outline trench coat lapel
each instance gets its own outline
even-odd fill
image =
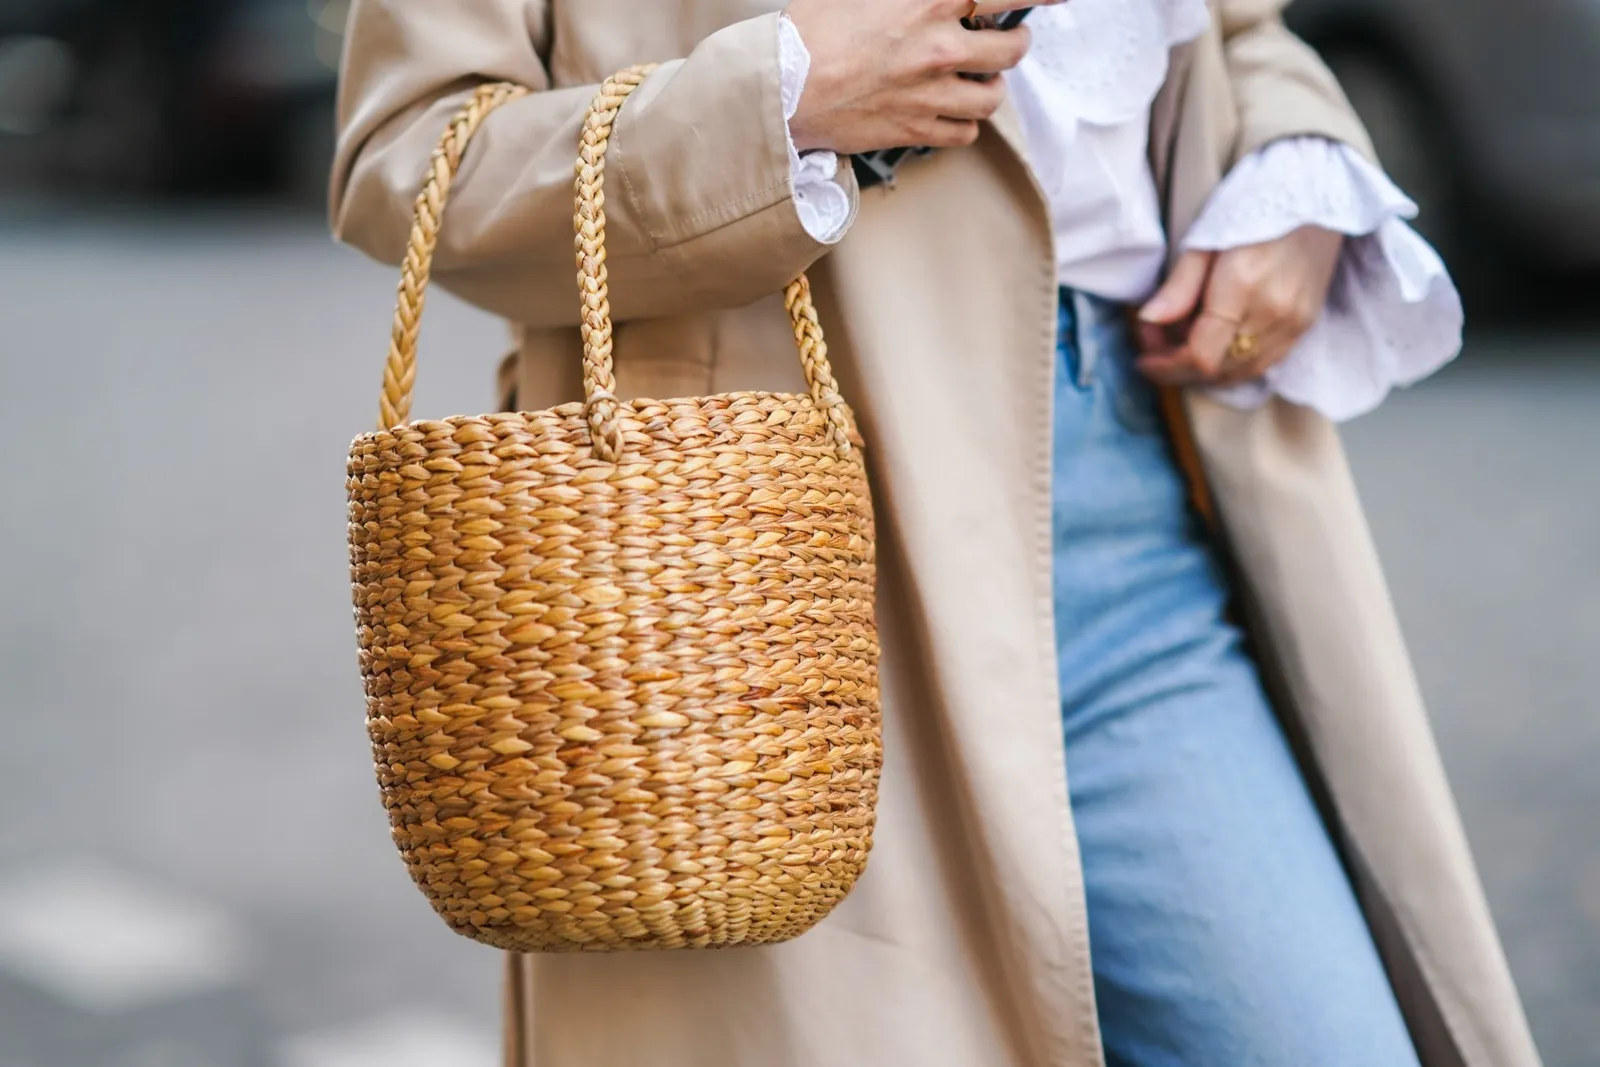
[[[1150,126],[1149,157],[1158,186],[1164,189],[1170,188],[1172,181],[1171,165],[1173,160],[1178,119],[1183,107],[1196,48],[1193,42],[1179,45],[1172,49],[1169,61],[1169,76],[1152,105]]]

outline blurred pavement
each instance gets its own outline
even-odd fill
[[[411,884],[391,846],[368,761],[344,553],[343,463],[348,441],[373,421],[395,275],[331,244],[316,218],[266,213],[166,218],[90,215],[47,225],[0,224],[0,695],[5,818],[0,821],[0,1067],[493,1067],[498,957],[446,931]],[[1600,554],[1600,323],[1552,335],[1477,339],[1457,366],[1349,428],[1347,436],[1465,815],[1549,1067],[1594,1067],[1600,1054]],[[425,326],[416,410],[429,416],[484,410],[507,335],[498,323],[440,294]]]

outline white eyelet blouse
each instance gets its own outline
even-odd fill
[[[1182,241],[1185,249],[1221,250],[1272,240],[1310,224],[1349,236],[1324,312],[1287,358],[1255,383],[1214,392],[1220,400],[1242,408],[1258,407],[1274,394],[1342,421],[1370,411],[1395,387],[1412,384],[1450,361],[1460,351],[1463,314],[1459,296],[1436,252],[1408,225],[1417,208],[1383,173],[1349,147],[1314,136],[1277,140],[1238,162]],[[1024,126],[1028,162],[1049,202],[1059,283],[1116,301],[1137,302],[1151,295],[1159,281],[1168,243],[1147,155],[1150,108],[1167,75],[1170,49],[1203,33],[1211,17],[1205,0],[1073,0],[1033,11],[1028,22],[1034,41],[1028,57],[1005,77]],[[849,222],[849,199],[837,181],[838,159],[831,151],[797,153],[790,149],[797,211],[810,235],[829,244],[842,239]],[[792,118],[803,93],[811,59],[796,28],[783,18],[779,42],[785,111]]]

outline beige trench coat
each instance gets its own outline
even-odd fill
[[[507,377],[520,408],[536,409],[581,397],[571,230],[572,160],[592,86],[616,67],[669,59],[624,108],[609,160],[610,269],[621,395],[668,396],[804,387],[776,291],[809,267],[840,378],[868,439],[879,519],[886,759],[871,869],[839,911],[799,941],[763,950],[510,959],[508,1058],[512,1067],[1092,1067],[1101,1065],[1080,869],[1067,791],[1054,659],[1049,488],[1055,287],[1047,209],[1022,157],[1016,114],[1003,109],[972,149],[942,152],[905,170],[897,190],[867,190],[848,238],[831,252],[807,237],[793,208],[779,95],[773,0],[354,0],[345,70],[332,210],[338,235],[385,262],[399,262],[411,204],[438,133],[474,83],[508,78],[543,90],[492,117],[469,155],[445,229],[437,281],[516,324],[522,345]],[[1266,674],[1326,805],[1427,1067],[1534,1067],[1538,1062],[1464,838],[1339,441],[1325,419],[1281,402],[1247,415],[1191,395],[1177,430],[1193,438],[1232,552]],[[1367,148],[1365,136],[1324,66],[1281,26],[1281,0],[1220,0],[1213,30],[1177,52],[1153,116],[1152,155],[1172,232],[1183,233],[1232,161],[1277,137],[1314,132]],[[441,344],[422,363],[450,358]]]

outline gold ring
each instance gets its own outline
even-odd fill
[[[1228,360],[1234,362],[1248,362],[1255,358],[1259,349],[1259,342],[1257,336],[1252,332],[1240,329],[1227,348],[1225,355]]]

